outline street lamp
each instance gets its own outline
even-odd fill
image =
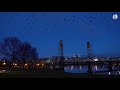
[[[5,61],[3,64],[4,65],[6,65]]]

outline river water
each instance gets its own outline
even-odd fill
[[[105,66],[104,64],[103,66],[97,65],[93,65],[92,68],[93,73],[99,74],[103,74],[114,75],[120,75],[120,67],[113,67],[111,68],[115,71],[109,71],[109,68],[108,70],[107,65]],[[64,67],[64,71],[70,73],[88,73],[88,66],[84,65],[85,66],[81,65],[69,65],[71,66],[66,66]],[[102,72],[99,72],[100,71]]]

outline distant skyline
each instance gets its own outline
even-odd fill
[[[59,42],[61,40],[63,40],[64,46],[64,55],[67,56],[71,56],[74,54],[80,54],[78,55],[83,56],[87,55],[87,49],[86,47],[87,41],[90,41],[92,46],[93,55],[96,56],[120,56],[120,39],[119,41],[120,35],[120,13],[118,12],[0,12],[0,43],[3,38],[13,36],[17,36],[22,42],[26,41],[30,43],[34,47],[36,47],[39,55],[39,57],[49,57],[56,56],[58,52]],[[118,14],[118,18],[114,21],[113,16],[114,14]]]

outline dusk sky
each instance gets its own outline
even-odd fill
[[[79,54],[80,56],[87,55],[87,50],[86,45],[87,41],[90,41],[92,47],[93,55],[98,56],[98,55],[102,56],[120,56],[120,13],[118,12],[0,12],[0,43],[3,38],[10,36],[17,36],[22,42],[27,41],[33,46],[36,47],[39,54],[39,57],[47,57],[56,56],[58,51],[59,43],[60,40],[63,40],[64,46],[64,55],[67,56],[71,56],[74,54]],[[115,20],[111,17],[115,14],[119,15],[118,16],[118,19]]]

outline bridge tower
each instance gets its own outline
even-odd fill
[[[91,45],[89,41],[87,43],[87,56],[90,60],[94,58],[93,57]],[[91,74],[93,73],[92,69],[92,65],[91,62],[88,62],[88,73]]]
[[[93,55],[91,45],[91,44],[88,40],[87,45],[87,57],[90,59],[92,59]]]
[[[59,44],[58,53],[58,60],[59,64],[63,64],[64,62],[64,55],[63,44],[63,40],[60,40]]]

